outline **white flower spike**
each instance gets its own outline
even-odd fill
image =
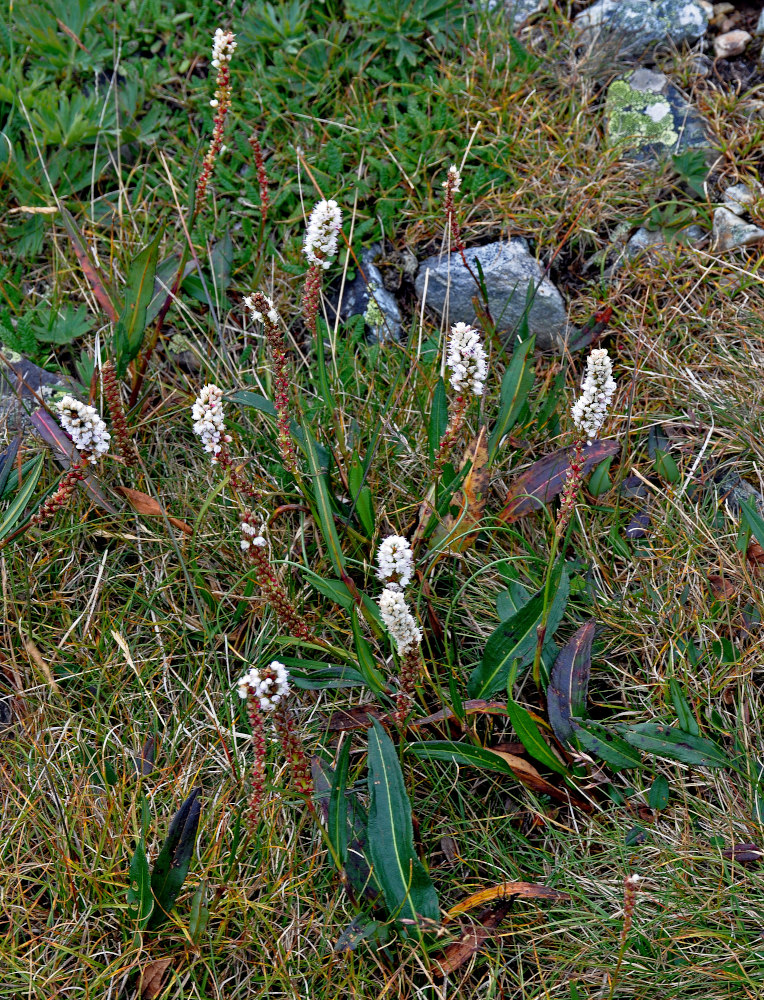
[[[452,327],[448,345],[446,364],[451,372],[450,382],[455,391],[461,394],[468,388],[477,396],[482,396],[484,389],[484,383],[488,369],[486,353],[478,330],[467,324],[460,322]]]
[[[192,408],[193,430],[201,440],[205,451],[212,453],[214,463],[224,444],[230,443],[232,439],[225,431],[224,416],[222,400],[223,394],[221,389],[213,384],[206,384],[202,389]]]
[[[93,464],[109,450],[110,435],[106,430],[106,425],[94,407],[85,404],[70,395],[65,395],[57,404],[60,425],[70,437],[78,450],[88,455],[88,460]]]
[[[230,62],[234,51],[237,46],[234,33],[218,28],[213,37],[212,60],[212,66],[218,68],[224,62]]]
[[[409,609],[402,592],[388,587],[381,594],[378,603],[382,619],[390,634],[396,643],[398,654],[403,656],[422,641],[422,633],[417,623]]]
[[[591,444],[604,423],[606,415],[616,389],[616,383],[612,376],[612,364],[606,349],[593,349],[587,360],[587,369],[582,384],[582,394],[572,407],[572,415],[575,425],[587,438],[587,444]]]
[[[391,535],[384,539],[379,546],[377,553],[377,560],[379,567],[377,574],[378,579],[392,589],[405,588],[411,580],[414,570],[413,556],[409,541],[403,536]]]
[[[286,666],[275,659],[268,666],[261,669],[251,668],[237,681],[237,690],[240,698],[247,698],[250,693],[258,700],[260,709],[267,712],[274,710],[289,693],[288,672]]]
[[[338,237],[342,224],[342,213],[335,200],[323,200],[316,205],[311,214],[308,225],[304,242],[304,252],[310,263],[325,269],[330,267],[332,257],[337,253],[338,245]]]

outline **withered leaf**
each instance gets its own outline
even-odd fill
[[[145,516],[156,516],[161,517],[163,513],[162,507],[154,498],[140,491],[124,486],[120,486],[116,489],[125,497],[136,512]],[[181,519],[168,515],[167,519],[174,527],[188,535],[193,534],[193,528]]]
[[[568,893],[543,885],[518,881],[508,881],[476,892],[467,897],[448,911],[448,917],[451,918],[475,908],[499,900],[506,900],[511,897],[560,901],[568,901],[570,897]]]
[[[595,628],[595,621],[590,621],[581,627],[560,650],[553,666],[547,691],[547,707],[550,724],[557,738],[564,743],[570,742],[573,735],[573,728],[570,721],[572,717],[582,718],[585,711],[591,663],[591,651]]]
[[[140,994],[141,1000],[154,1000],[160,993],[162,989],[162,982],[168,968],[172,965],[173,961],[172,957],[153,960],[141,971],[140,988]]]
[[[495,747],[484,748],[502,757],[509,766],[518,780],[532,790],[548,796],[554,801],[567,804],[572,802],[585,811],[590,812],[593,806],[584,799],[579,797],[571,790],[562,791],[542,776],[535,767],[523,758]]]
[[[738,593],[738,588],[730,578],[715,574],[708,575],[708,581],[712,596],[717,600],[730,600],[735,598]]]
[[[453,553],[460,553],[465,551],[473,544],[479,533],[481,518],[486,504],[490,475],[488,464],[489,458],[485,426],[481,426],[479,433],[465,451],[460,469],[471,463],[460,490],[455,493],[450,506],[457,509],[456,513],[449,513],[442,522],[438,524],[433,534],[433,542],[439,549]]]
[[[486,909],[479,915],[477,923],[472,925],[464,925],[461,938],[446,947],[443,952],[432,956],[434,962],[438,964],[443,975],[447,975],[457,970],[474,955],[491,935],[491,931],[497,929],[511,910],[512,900],[507,900],[496,906]]]
[[[737,844],[731,848],[725,849],[721,852],[722,856],[730,860],[742,862],[761,862],[764,858],[764,848],[751,843]]]
[[[561,492],[569,466],[571,448],[564,448],[544,457],[535,462],[511,483],[507,497],[507,502],[499,517],[504,523],[510,523],[549,502]],[[606,458],[617,455],[621,449],[616,441],[596,441],[584,448],[584,473],[588,472]]]

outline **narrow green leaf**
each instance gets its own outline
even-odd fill
[[[361,632],[359,617],[354,607],[351,613],[351,622],[359,671],[362,675],[367,686],[377,694],[385,694],[387,687],[384,676],[378,669],[369,644]]]
[[[506,369],[502,380],[499,415],[489,438],[489,465],[493,463],[502,439],[511,430],[526,400],[534,379],[533,362],[533,351],[535,343],[535,335],[521,343],[516,344],[509,364]]]
[[[147,311],[154,293],[154,282],[158,253],[162,232],[161,227],[155,237],[133,260],[128,274],[123,310],[115,326],[113,338],[115,364],[118,378],[124,376],[127,366],[139,354],[145,332]]]
[[[474,767],[514,777],[514,773],[507,762],[499,755],[487,749],[469,744],[456,743],[449,741],[423,741],[409,744],[405,750],[420,759],[445,761]]]
[[[303,567],[303,572],[308,578],[311,584],[324,596],[328,598],[346,610],[350,610],[354,605],[353,598],[345,583],[341,580],[329,579],[323,578],[306,567]]]
[[[189,934],[193,942],[198,944],[208,924],[210,913],[209,907],[207,904],[207,882],[204,878],[199,884],[192,899],[190,916],[189,921]]]
[[[572,719],[571,724],[576,741],[583,750],[603,761],[616,771],[643,767],[642,759],[639,753],[628,743],[606,727],[590,720],[584,721]]]
[[[230,232],[227,228],[222,239],[215,243],[210,254],[210,265],[218,298],[230,285],[231,281],[234,250]]]
[[[309,466],[313,487],[313,494],[318,513],[322,534],[335,570],[341,576],[345,575],[344,559],[334,521],[334,517],[324,470],[321,466],[316,443],[307,428],[303,428],[304,432],[303,444]]]
[[[669,682],[669,687],[672,700],[680,727],[683,731],[695,736],[699,736],[699,727],[691,708],[681,689],[677,680],[672,678]]]
[[[415,853],[411,809],[395,748],[381,725],[373,719],[373,726],[368,731],[368,783],[370,803],[368,822],[368,849],[376,877],[382,888],[389,911],[403,926],[404,933],[409,933],[412,928],[420,935],[422,931],[422,919],[439,922],[439,906],[437,894],[428,874]]]
[[[345,739],[335,768],[329,802],[329,811],[327,828],[330,840],[343,866],[346,864],[348,849],[348,813],[346,793],[349,764],[350,739]]]
[[[668,781],[664,775],[658,775],[654,780],[649,792],[648,799],[648,804],[651,809],[656,810],[662,810],[666,808],[668,804],[670,791]]]
[[[726,754],[711,740],[657,723],[643,723],[621,730],[624,739],[633,746],[647,753],[693,766],[716,768],[729,766],[730,762]]]
[[[507,703],[507,710],[511,724],[518,738],[530,755],[552,770],[568,776],[569,771],[554,754],[543,738],[535,721],[529,712],[510,698]]]
[[[609,472],[614,456],[610,456],[597,465],[589,480],[588,489],[591,494],[596,497],[605,493],[612,487],[612,483]]]
[[[433,463],[441,440],[446,431],[448,420],[448,399],[443,379],[439,377],[433,393],[428,430],[428,440],[430,463]]]
[[[129,875],[130,882],[127,894],[127,910],[129,919],[137,923],[138,929],[142,929],[150,918],[154,905],[154,900],[152,896],[148,862],[145,849],[143,834],[137,843],[130,866]]]
[[[295,661],[298,665],[291,668],[289,672],[290,681],[297,689],[308,690],[341,689],[367,685],[364,677],[356,670],[348,666],[331,665],[321,664],[312,670],[304,670],[300,668],[299,661]]]
[[[41,454],[35,461],[35,466],[30,472],[16,496],[9,506],[0,524],[0,539],[11,533],[22,518],[25,509],[38,483],[42,470],[44,458]]]
[[[654,463],[656,471],[659,475],[671,484],[675,484],[679,482],[681,478],[681,474],[677,465],[674,459],[668,452],[658,449],[655,453]]]
[[[335,409],[335,402],[329,384],[325,355],[325,344],[324,339],[328,332],[325,323],[319,318],[317,322],[317,331],[314,343],[316,354],[316,361],[318,377],[318,385],[320,394],[323,399],[327,412],[332,413]]]
[[[5,494],[10,474],[13,469],[17,453],[23,437],[20,435],[12,441],[4,453],[0,458],[0,498],[2,498]]]
[[[511,665],[515,659],[519,660],[521,668],[526,665],[534,655],[537,638],[537,628],[540,623],[544,604],[543,590],[539,590],[515,615],[500,624],[488,638],[481,663],[472,672],[468,685],[468,693],[473,699],[486,697],[505,686]],[[551,605],[547,627],[547,638],[551,638],[562,620],[569,595],[569,580],[563,560],[559,560],[554,571],[556,579],[552,581],[552,592],[555,596]]]

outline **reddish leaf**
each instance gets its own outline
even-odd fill
[[[758,565],[764,563],[764,549],[756,540],[752,538],[749,543],[746,553],[746,557],[751,564]]]
[[[169,957],[152,961],[141,971],[140,988],[140,994],[141,1000],[154,1000],[160,993],[162,989],[162,982],[166,972],[173,962],[173,958]]]
[[[738,844],[722,851],[722,856],[730,860],[742,862],[761,862],[764,858],[764,849],[752,843]]]
[[[62,205],[60,209],[63,224],[68,234],[84,275],[90,284],[94,294],[109,320],[116,323],[118,316],[118,312],[114,303],[114,296],[93,262],[87,250],[73,218]]]
[[[125,497],[136,512],[141,515],[162,517],[164,512],[158,501],[143,492],[120,485],[117,490]],[[167,516],[168,521],[179,530],[189,535],[193,534],[193,528],[184,521],[172,516]]]
[[[572,717],[582,718],[585,710],[591,663],[591,649],[594,636],[595,622],[591,621],[582,626],[560,650],[553,666],[547,691],[547,708],[549,720],[556,736],[563,743],[569,742],[573,735],[573,728],[570,721]]]
[[[432,960],[437,963],[443,975],[447,975],[454,972],[474,955],[491,935],[491,931],[497,929],[511,910],[512,901],[508,900],[485,910],[479,915],[477,924],[471,925],[464,925],[462,937],[457,941],[449,945],[439,954],[432,955]]]
[[[54,457],[59,464],[65,469],[69,469],[73,462],[78,462],[80,457],[71,440],[53,417],[42,408],[39,408],[30,415],[30,421],[43,439],[52,449]],[[104,496],[91,473],[86,473],[81,485],[97,505],[112,514],[116,514],[117,510]]]
[[[730,578],[715,574],[708,575],[709,586],[713,597],[717,600],[730,600],[735,598],[738,593],[738,587]]]
[[[507,502],[499,517],[504,523],[510,523],[541,507],[560,493],[569,467],[571,448],[564,448],[544,457],[535,462],[524,472],[515,478],[508,491]],[[621,446],[615,441],[597,441],[584,448],[584,473],[588,472],[605,459],[618,454]]]
[[[436,547],[443,552],[458,553],[464,552],[473,544],[479,533],[481,518],[487,501],[490,476],[488,465],[488,452],[485,427],[481,426],[478,435],[465,450],[460,470],[469,462],[471,465],[460,490],[454,494],[450,506],[458,511],[455,515],[450,513],[437,525],[433,535],[433,541]]]

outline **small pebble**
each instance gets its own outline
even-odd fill
[[[745,49],[752,37],[748,32],[741,30],[734,30],[718,36],[714,39],[714,46],[716,57],[726,59],[741,54]]]

